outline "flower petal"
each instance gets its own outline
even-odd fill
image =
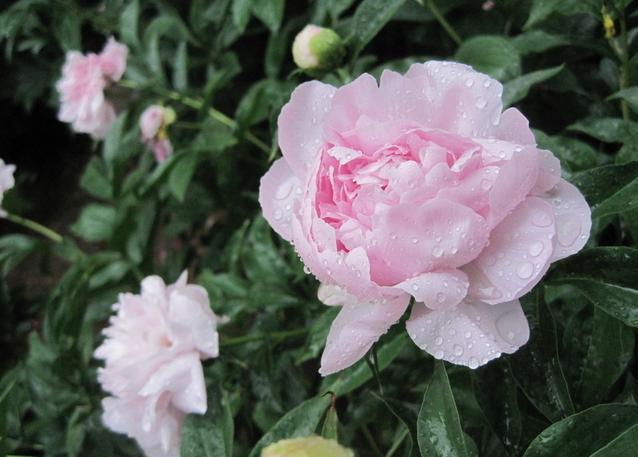
[[[295,202],[302,192],[301,187],[301,183],[297,177],[293,174],[292,170],[285,159],[281,158],[274,162],[270,169],[261,179],[259,195],[259,200],[264,216],[274,230],[285,239],[289,241],[292,239],[291,219],[295,216],[293,214]]]
[[[552,254],[552,240],[555,234],[554,217],[551,206],[538,197],[529,197],[522,203],[501,223],[491,233],[489,246],[484,249],[476,260],[464,268],[470,279],[470,295],[480,298],[487,303],[494,304],[518,298],[533,288],[548,268]]]
[[[324,376],[337,372],[352,365],[365,355],[370,348],[403,314],[409,303],[409,295],[404,294],[397,297],[366,301],[344,306],[333,322],[328,336],[325,349],[322,356],[320,374]]]
[[[466,297],[469,284],[467,276],[463,271],[452,269],[446,269],[422,274],[418,276],[402,282],[395,287],[399,288],[412,295],[417,301],[422,302],[429,308],[434,309],[439,309],[453,307],[460,303]]]
[[[332,103],[332,98],[337,88],[317,81],[311,81],[300,84],[293,92],[290,100],[283,108],[278,119],[278,141],[283,155],[290,167],[297,177],[303,179],[306,175],[320,150],[322,144],[323,130],[321,124]]]
[[[513,353],[529,339],[529,326],[519,302],[515,300],[495,305],[489,305],[477,300],[467,299],[456,307],[447,309],[431,310],[422,304],[416,304],[406,324],[409,335],[418,347],[439,359],[466,366],[474,369],[498,357],[503,353]]]
[[[535,145],[536,143],[535,137],[529,127],[529,123],[526,117],[516,108],[509,108],[502,113],[499,125],[494,130],[494,136],[498,139],[522,145]]]
[[[591,210],[580,191],[574,186],[566,181],[561,179],[555,187],[542,197],[552,205],[555,217],[556,231],[556,237],[551,261],[559,260],[578,252],[586,243],[589,238],[592,223],[591,218]]]

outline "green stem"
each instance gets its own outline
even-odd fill
[[[194,109],[199,110],[204,106],[203,100],[183,95],[176,91],[167,91],[169,92],[160,91],[156,88],[153,88],[155,91],[167,96],[171,99],[174,100]],[[206,111],[209,116],[232,129],[237,129],[237,124],[235,120],[223,113],[211,107]],[[247,129],[243,134],[244,138],[269,155],[270,151],[269,146]],[[142,89],[144,86],[129,80],[122,80],[117,83],[123,87],[133,89]]]
[[[299,329],[297,330],[283,331],[264,334],[255,334],[232,338],[225,338],[220,345],[224,347],[239,345],[264,339],[279,340],[279,341],[299,336],[305,335],[308,331],[305,329]]]
[[[461,38],[451,25],[445,18],[441,12],[436,5],[434,0],[427,0],[427,5],[433,15],[437,21],[443,28],[453,41],[459,46],[463,43]],[[424,0],[419,0],[422,5],[422,1]]]
[[[13,214],[7,214],[6,219],[12,222],[22,226],[38,233],[56,243],[63,243],[63,237],[59,234],[51,229],[40,224],[32,220]]]
[[[387,453],[385,457],[392,457],[396,451],[397,450],[398,450],[400,446],[409,433],[409,432],[408,428],[404,429],[401,435],[394,443],[390,449]]]
[[[384,394],[383,389],[378,368],[378,360],[376,352],[376,345],[373,345],[372,349],[365,358],[366,362],[374,377],[376,381],[378,386],[379,392],[382,397]]]
[[[361,428],[364,436],[365,438],[368,442],[374,454],[378,457],[383,457],[383,454],[378,446],[375,441],[374,437],[367,426],[368,425],[363,425]]]

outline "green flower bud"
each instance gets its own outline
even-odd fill
[[[292,48],[293,58],[298,67],[304,70],[329,70],[338,66],[345,54],[345,49],[342,40],[338,34],[331,29],[319,27],[314,25],[307,25],[295,38]]]
[[[354,457],[354,453],[349,449],[343,447],[334,440],[330,440],[317,436],[282,440],[270,445],[262,450],[261,457]]]

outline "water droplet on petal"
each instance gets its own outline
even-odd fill
[[[534,265],[530,262],[524,262],[520,264],[519,264],[516,270],[516,272],[517,276],[521,279],[527,279],[531,277],[534,271]]]
[[[469,358],[469,366],[471,369],[475,369],[478,368],[479,364],[479,362],[477,358],[473,356]]]
[[[439,346],[442,345],[443,342],[443,338],[439,336],[437,336],[434,341],[435,345]]]
[[[534,241],[529,247],[528,251],[531,256],[535,257],[541,254],[544,249],[544,247],[543,243],[539,241]]]
[[[486,107],[487,103],[487,101],[482,97],[478,97],[475,104],[477,108],[482,110],[483,109]]]
[[[291,193],[293,189],[293,183],[290,181],[286,181],[281,184],[277,189],[276,193],[275,194],[275,198],[281,200],[286,199]]]
[[[437,350],[434,354],[434,357],[439,360],[443,358],[444,354],[445,353],[441,350]]]
[[[440,258],[443,254],[443,249],[439,246],[435,246],[432,250],[432,255],[437,258]]]
[[[454,355],[456,356],[460,356],[462,355],[464,351],[462,347],[461,346],[457,344],[458,345],[454,345],[453,350]]]

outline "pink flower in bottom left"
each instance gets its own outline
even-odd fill
[[[123,293],[113,307],[117,314],[110,319],[110,326],[104,330],[105,340],[95,353],[95,357],[105,361],[105,366],[98,371],[98,379],[103,388],[111,395],[103,400],[103,422],[113,431],[126,434],[137,441],[148,457],[179,457],[181,426],[185,415],[192,413],[203,414],[207,408],[206,389],[201,360],[218,356],[219,349],[217,328],[218,318],[211,310],[207,293],[201,286],[187,284],[187,276],[185,271],[174,284],[167,286],[159,276],[149,276],[142,281],[140,294]]]

